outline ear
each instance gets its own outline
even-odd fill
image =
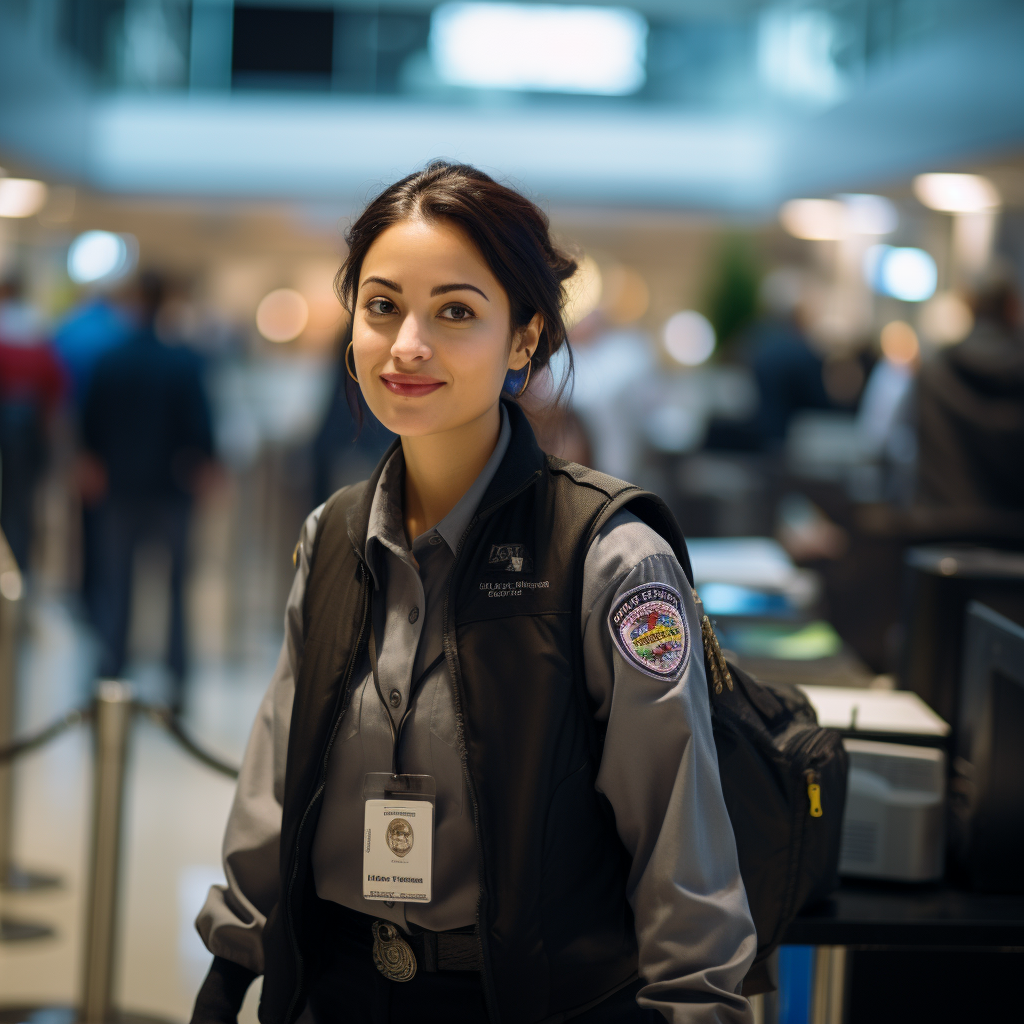
[[[532,357],[539,343],[540,336],[544,328],[544,320],[542,314],[538,312],[532,318],[528,324],[516,332],[509,355],[508,368],[515,371],[522,370]]]

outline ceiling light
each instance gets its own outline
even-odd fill
[[[929,173],[916,176],[913,183],[914,194],[926,206],[937,211],[951,213],[975,213],[995,208],[1001,204],[1001,196],[991,181],[979,175],[963,174]]]
[[[301,293],[289,288],[281,288],[270,292],[260,302],[256,311],[256,325],[260,334],[269,341],[279,343],[289,342],[300,335],[307,325],[309,314],[309,307]]]
[[[43,182],[31,179],[1,177],[0,182],[0,217],[11,218],[25,218],[35,215],[45,204],[47,196],[47,187]]]
[[[878,293],[905,301],[916,302],[927,300],[934,294],[937,282],[937,269],[934,259],[924,250],[909,247],[905,248],[882,245],[876,245],[869,248],[864,255],[863,272],[866,282]]]
[[[70,244],[67,260],[68,277],[77,284],[88,284],[114,280],[124,276],[133,268],[137,255],[137,243],[133,237],[100,230],[91,230],[81,234]]]
[[[847,227],[850,233],[866,235],[887,235],[895,230],[899,222],[898,212],[893,202],[885,197],[871,194],[842,194],[837,197],[843,204],[846,216]]]
[[[695,311],[689,310],[679,312],[670,317],[663,327],[663,342],[666,350],[678,363],[688,366],[696,366],[705,362],[714,351],[716,340],[714,328],[704,316]]]
[[[785,230],[795,237],[807,240],[840,240],[847,234],[847,222],[846,211],[842,202],[829,199],[794,199],[785,203],[780,210],[779,218]]]
[[[539,4],[457,2],[441,4],[431,15],[429,50],[436,73],[447,84],[475,88],[622,95],[634,93],[645,84],[647,21],[637,12],[628,8]]]

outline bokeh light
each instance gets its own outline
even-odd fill
[[[992,182],[980,175],[939,173],[929,173],[916,176],[913,183],[914,193],[921,203],[936,211],[961,214],[974,213],[996,208],[1001,204],[1001,196]]]
[[[256,311],[256,325],[259,332],[265,339],[275,343],[285,343],[293,340],[301,334],[307,325],[309,317],[309,308],[306,300],[301,293],[289,288],[282,288],[269,292],[260,302]]]
[[[934,344],[941,346],[954,344],[967,337],[974,325],[974,318],[971,308],[963,298],[954,292],[943,292],[933,296],[922,308],[918,323],[921,333]]]
[[[874,245],[865,252],[862,267],[865,281],[878,293],[909,302],[919,302],[927,300],[934,294],[937,282],[937,269],[934,259],[922,249],[910,247],[894,247],[886,245]]]
[[[27,218],[39,212],[46,202],[48,192],[47,187],[43,182],[31,179],[0,177],[0,217],[9,218]]]
[[[67,260],[68,277],[77,284],[89,284],[115,280],[127,274],[132,268],[137,250],[133,237],[100,230],[91,230],[81,234],[70,244]]]
[[[843,239],[847,232],[847,216],[843,203],[837,200],[823,199],[794,199],[785,203],[780,210],[779,219],[785,230],[794,237],[806,240],[826,241]]]
[[[887,323],[881,332],[880,343],[883,355],[891,363],[902,366],[912,363],[919,355],[920,347],[917,335],[913,328],[906,322],[898,320]]]
[[[713,325],[701,314],[691,309],[677,313],[670,317],[663,327],[663,341],[665,349],[674,360],[685,366],[696,366],[705,362],[714,351],[716,340]]]

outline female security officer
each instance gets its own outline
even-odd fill
[[[718,774],[695,606],[683,567],[685,545],[661,500],[628,484],[543,454],[515,400],[565,341],[561,285],[576,265],[551,244],[545,216],[528,200],[468,166],[436,163],[385,190],[354,224],[337,285],[354,320],[345,364],[373,413],[399,437],[368,482],[338,492],[307,519],[299,542],[282,655],[249,741],[223,847],[227,886],[213,887],[197,925],[215,960],[197,1000],[193,1022],[234,1020],[249,982],[264,974],[259,1018],[266,1024],[291,1024],[304,1012],[316,1022],[533,1022],[748,1021],[750,1010],[738,992],[756,944]]]

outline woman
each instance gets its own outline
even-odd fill
[[[545,216],[528,200],[470,167],[437,163],[387,189],[355,222],[337,284],[354,323],[346,364],[373,414],[399,437],[368,482],[341,490],[307,519],[296,553],[297,572],[286,615],[287,639],[247,749],[223,848],[227,885],[213,888],[197,924],[216,960],[197,1000],[194,1022],[233,1020],[250,981],[264,974],[260,1016],[264,1024],[291,1024],[305,1008],[307,1020],[485,1022],[741,1021],[750,1017],[739,987],[755,951],[755,939],[718,776],[695,605],[680,560],[686,547],[663,503],[633,486],[542,454],[516,401],[565,341],[560,288],[575,264],[550,243]]]

